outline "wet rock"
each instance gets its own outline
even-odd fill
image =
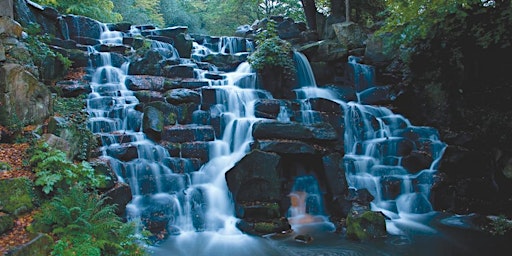
[[[303,243],[307,243],[305,244],[312,242],[314,240],[312,236],[308,234],[301,234],[294,237],[294,239],[295,241]]]
[[[99,183],[98,189],[105,190],[109,190],[113,188],[118,180],[115,172],[111,167],[107,159],[99,159],[99,158],[90,161],[91,166],[94,170],[95,175],[101,175],[105,177],[106,179],[104,183],[100,184]]]
[[[183,174],[184,173],[189,173],[193,172],[198,171],[201,166],[201,163],[199,159],[191,158],[169,157],[163,159],[163,164],[168,167],[175,173]]]
[[[331,195],[335,197],[345,195],[348,191],[348,184],[346,179],[345,172],[344,164],[342,155],[338,153],[333,153],[322,157],[322,161],[323,167],[325,173],[328,192]]]
[[[83,36],[77,36],[73,37],[74,42],[75,41],[79,44],[93,46],[100,44],[101,44],[100,40],[98,38],[94,38]]]
[[[117,182],[115,186],[102,194],[102,197],[106,198],[106,204],[117,205],[115,212],[119,216],[124,217],[126,213],[126,207],[128,203],[132,200],[132,192],[129,185],[125,183],[121,182]]]
[[[209,86],[209,85],[208,81],[204,80],[197,79],[193,78],[186,78],[182,80],[181,80],[179,84],[180,87],[190,89],[195,89],[207,86]]]
[[[429,153],[422,151],[415,151],[417,150],[413,151],[402,159],[402,166],[408,170],[409,172],[414,174],[426,169],[430,169],[430,167],[433,161],[432,157]]]
[[[146,104],[146,106],[155,108],[156,109],[162,113],[164,126],[172,125],[176,124],[179,120],[180,113],[180,109],[177,107],[168,103],[160,101],[155,101],[157,102],[153,102]]]
[[[179,56],[183,58],[190,58],[191,56],[193,45],[193,40],[188,33],[181,33],[177,35],[177,36],[173,38],[174,44],[174,46],[178,52]]]
[[[213,127],[209,126],[187,125],[179,125],[177,126],[168,126],[164,127],[164,130],[162,134],[162,139],[166,141],[180,143],[184,142],[203,141],[213,141],[215,138]]]
[[[159,141],[161,138],[161,134],[163,130],[164,124],[164,120],[163,113],[159,110],[154,107],[150,106],[148,106],[144,108],[143,122],[143,130],[146,135],[151,139],[155,141]]]
[[[168,91],[164,94],[166,101],[171,104],[176,104],[187,103],[191,102],[199,104],[201,101],[201,95],[197,92],[193,90],[189,89],[182,88],[180,89],[175,89]]]
[[[107,150],[107,153],[111,156],[125,162],[138,158],[138,147],[130,143],[125,143],[127,144],[122,144],[114,146],[110,146]]]
[[[67,31],[70,39],[73,39],[78,36],[99,39],[102,31],[102,24],[98,21],[84,16],[69,14],[67,15],[63,15],[62,17],[67,26]]]
[[[269,153],[258,150],[254,150],[245,156],[232,168],[225,174],[228,187],[236,203],[257,201],[266,202],[276,202],[281,200],[281,185],[279,179],[280,168],[278,164],[281,157],[274,153]]]
[[[189,142],[181,144],[181,156],[185,158],[193,158],[200,159],[201,163],[202,164],[206,163],[209,159],[209,143],[207,142]]]
[[[252,147],[260,150],[268,152],[272,152],[280,154],[313,154],[317,153],[317,148],[307,143],[300,141],[284,140],[286,141],[274,140],[258,140]]]
[[[331,141],[337,139],[337,133],[329,123],[320,123],[307,126],[299,123],[291,122],[267,121],[258,121],[253,126],[253,137],[256,139],[272,139],[295,140],[310,140]]]
[[[143,103],[158,102],[156,101],[162,102],[166,101],[162,93],[155,91],[151,91],[141,90],[139,91],[135,91],[134,95],[139,101],[139,102]]]
[[[255,109],[255,115],[256,117],[269,118],[276,119],[280,111],[281,104],[281,100],[275,99],[261,99],[256,102],[254,107]]]
[[[304,140],[313,139],[312,131],[305,126],[301,124],[297,123],[288,123],[273,121],[258,121],[253,125],[253,129],[252,134],[255,139],[281,139],[300,140]]]
[[[145,75],[160,76],[162,73],[160,62],[164,58],[158,50],[151,49],[146,52],[143,57],[132,60],[129,67],[128,74],[131,75]]]
[[[210,54],[205,57],[204,57],[203,61],[208,62],[216,66],[217,66],[219,71],[230,72],[234,71],[241,63],[247,60],[248,54],[246,53],[239,53],[234,55],[228,54]]]
[[[127,22],[122,22],[118,23],[110,23],[106,24],[108,28],[110,31],[114,31],[129,32],[131,29],[132,24]]]
[[[194,78],[195,75],[193,66],[184,64],[179,64],[181,65],[175,65],[165,66],[162,71],[162,76],[170,78]]]
[[[77,97],[84,94],[88,94],[92,91],[90,85],[86,83],[80,81],[74,80],[63,80],[65,81],[60,81],[55,84],[55,86],[61,92],[60,96],[68,98]]]
[[[125,84],[129,90],[137,91],[140,90],[147,90],[163,92],[171,88],[168,80],[163,77],[159,76],[137,75],[131,75],[126,77]]]
[[[237,205],[237,215],[244,219],[255,220],[262,221],[272,219],[279,218],[281,217],[280,210],[280,206],[276,203],[255,202],[253,203],[249,203],[245,204]]]
[[[380,181],[382,188],[382,198],[385,200],[395,200],[401,193],[401,188],[403,184],[403,180],[398,177],[392,176],[385,176],[380,179]]]
[[[387,235],[385,219],[384,215],[380,212],[370,211],[368,207],[366,207],[355,205],[352,209],[346,220],[347,228],[347,237],[351,239],[364,241],[365,240],[383,237]]]

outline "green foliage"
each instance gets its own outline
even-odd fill
[[[66,153],[60,150],[52,148],[46,143],[38,143],[34,148],[29,161],[36,175],[35,185],[42,186],[42,191],[47,195],[56,189],[61,188],[67,188],[75,186],[81,186],[91,188],[96,188],[106,181],[106,177],[102,175],[95,175],[94,170],[88,162],[84,161],[79,164],[75,164],[67,159]]]
[[[194,33],[206,33],[203,26],[201,20],[203,18],[197,15],[198,10],[194,4],[189,1],[183,0],[160,0],[160,9],[164,20],[165,26],[187,26],[189,32]]]
[[[12,168],[10,164],[6,163],[7,162],[0,161],[0,170],[5,170],[3,171],[8,170],[10,170]]]
[[[426,40],[442,33],[454,33],[459,36],[462,33],[474,38],[480,46],[486,48],[493,44],[506,44],[510,45],[511,34],[509,26],[512,22],[512,2],[508,1],[466,0],[451,0],[441,1],[419,0],[386,0],[387,7],[386,12],[387,16],[385,25],[380,32],[392,32],[396,35],[395,39],[395,43],[410,46],[421,40]]]
[[[157,1],[151,0],[112,0],[114,6],[113,10],[118,13],[120,13],[124,21],[129,22],[133,24],[152,24],[156,26],[160,26],[164,25],[164,21],[163,17],[162,12],[160,8],[160,4],[161,0]]]
[[[101,198],[95,194],[85,192],[82,187],[76,186],[65,192],[62,191],[50,201],[46,203],[41,207],[41,211],[34,216],[34,222],[28,229],[32,232],[42,232],[51,234],[58,239],[53,248],[52,255],[145,255],[146,253],[138,242],[138,238],[134,235],[136,227],[134,222],[123,223],[120,218],[115,213],[115,206],[111,205],[105,204],[105,198]]]
[[[87,127],[87,121],[89,116],[85,108],[85,95],[74,98],[66,98],[56,97],[54,103],[54,112],[65,118],[67,122],[61,127],[59,127],[61,131],[60,137],[73,142],[73,146],[72,153],[74,158],[78,160],[87,160],[90,154],[90,151],[97,146],[97,142],[92,132]]]
[[[122,16],[120,14],[113,11],[115,5],[109,0],[34,0],[40,4],[51,6],[57,9],[59,12],[67,14],[73,14],[85,16],[99,21],[106,22],[117,22],[122,20]]]
[[[504,215],[501,215],[490,221],[489,232],[493,235],[504,235],[508,232],[512,230],[512,220],[507,219]]]
[[[295,64],[291,55],[292,51],[292,47],[290,43],[278,37],[275,27],[275,22],[269,21],[266,29],[258,34],[256,38],[257,49],[248,58],[248,62],[252,65],[250,66],[259,72],[266,68],[282,68],[287,78],[294,78],[296,71]]]
[[[24,177],[20,178],[8,179],[0,180],[0,208],[2,212],[5,212],[16,216],[20,214],[28,212],[36,207],[39,203],[39,199],[33,189],[34,183],[29,179]]]
[[[64,65],[64,69],[67,70],[71,67],[72,61],[58,52],[51,50],[47,43],[51,40],[51,36],[47,34],[40,34],[40,25],[35,23],[28,26],[25,30],[29,36],[25,38],[25,42],[27,43],[29,51],[31,54],[34,62],[38,67],[42,68],[44,64],[45,58],[56,58]]]

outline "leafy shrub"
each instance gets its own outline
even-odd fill
[[[108,179],[102,175],[95,175],[94,170],[88,162],[84,161],[79,164],[76,164],[67,159],[66,153],[60,150],[52,148],[46,143],[38,143],[34,148],[29,162],[33,169],[36,175],[35,184],[41,186],[44,193],[48,194],[57,188],[66,188],[78,185],[90,188],[96,188]]]
[[[67,122],[58,128],[62,131],[59,136],[67,140],[72,142],[72,155],[77,160],[86,160],[89,158],[91,150],[97,146],[97,141],[94,136],[94,135],[87,127],[87,121],[89,116],[85,109],[85,95],[74,98],[66,98],[56,97],[54,103],[54,111],[63,117]]]
[[[48,5],[52,6],[62,13],[69,14],[73,14],[85,16],[97,20],[104,22],[117,22],[122,20],[122,15],[113,11],[114,5],[112,1],[108,0],[34,0],[42,5]]]
[[[503,215],[501,215],[492,219],[488,228],[489,232],[493,235],[504,235],[508,232],[512,230],[512,221],[508,219]]]
[[[261,72],[266,68],[282,68],[286,78],[294,80],[296,71],[295,64],[292,57],[292,47],[290,43],[279,38],[275,27],[276,25],[274,21],[268,21],[266,29],[257,35],[256,40],[257,48],[255,52],[248,57],[248,61],[255,70]]]
[[[41,207],[41,211],[34,216],[34,221],[28,229],[32,232],[40,232],[49,233],[56,238],[56,242],[53,248],[52,255],[87,255],[91,256],[100,255],[145,255],[146,253],[138,242],[139,240],[135,234],[136,227],[135,222],[122,223],[120,217],[115,214],[115,206],[111,205],[105,204],[105,198],[101,198],[97,195],[93,193],[88,193],[80,186],[70,188],[65,194],[62,190],[50,201],[46,203]]]
[[[72,64],[71,60],[60,53],[55,51],[51,50],[47,43],[51,40],[51,36],[47,34],[40,35],[40,24],[33,24],[25,29],[28,35],[25,39],[26,44],[27,43],[29,51],[33,58],[34,64],[43,69],[44,62],[46,58],[55,58],[59,60],[63,65],[65,70],[68,70]]]

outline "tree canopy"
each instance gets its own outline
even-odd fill
[[[109,0],[36,0],[34,1],[40,4],[54,7],[61,13],[81,15],[85,16],[104,22],[117,22],[122,20],[122,15],[113,11],[114,7],[114,3]]]

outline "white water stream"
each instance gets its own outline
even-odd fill
[[[209,144],[210,160],[198,171],[185,174],[175,174],[164,162],[171,158],[167,150],[151,141],[141,131],[142,114],[134,109],[139,100],[126,87],[124,82],[129,63],[114,68],[110,59],[110,54],[93,52],[101,55],[102,63],[94,72],[91,84],[92,91],[87,100],[87,109],[90,114],[89,128],[102,139],[104,157],[109,158],[119,177],[132,188],[133,200],[128,206],[128,218],[144,218],[160,214],[175,234],[153,250],[153,255],[266,255],[275,254],[274,250],[256,238],[242,234],[236,227],[234,208],[225,180],[225,173],[249,151],[249,145],[252,140],[252,124],[261,119],[254,117],[254,104],[256,100],[273,98],[268,92],[256,89],[255,76],[246,62],[234,72],[223,74],[224,79],[210,81],[210,87],[216,91],[217,103],[211,110],[212,117],[220,117],[222,134]],[[434,129],[426,127],[415,127],[406,119],[382,107],[368,106],[353,102],[343,102],[331,91],[317,87],[309,64],[303,55],[297,55],[299,87],[296,91],[298,100],[302,101],[303,123],[312,124],[322,118],[305,100],[312,98],[324,98],[338,103],[345,113],[345,157],[347,177],[350,186],[356,189],[367,188],[375,198],[371,209],[382,211],[390,218],[387,225],[389,233],[400,234],[403,226],[414,226],[427,231],[431,229],[417,221],[432,211],[428,198],[432,176],[445,146]],[[407,144],[408,149],[425,151],[433,158],[430,167],[413,174],[401,166],[403,144]],[[384,178],[393,180],[401,188],[393,195],[385,194]],[[296,205],[288,211],[293,225],[293,218],[305,214],[303,205]],[[104,31],[103,40],[108,43],[118,43],[120,34]],[[316,209],[307,210],[311,215],[325,218],[321,201],[316,201]],[[315,185],[316,180],[301,176],[295,186]],[[169,45],[155,44],[154,47],[164,48],[171,53],[169,58],[177,58],[177,52]],[[279,118],[287,122],[291,120],[283,106]],[[403,137],[408,134],[414,134],[414,143],[410,143]],[[319,193],[317,185],[307,191],[312,195]],[[233,51],[237,48],[230,42],[222,42]],[[126,154],[120,159],[120,153],[135,152],[133,156]],[[292,192],[291,196],[299,198],[301,194]],[[208,51],[203,48],[199,53]]]

